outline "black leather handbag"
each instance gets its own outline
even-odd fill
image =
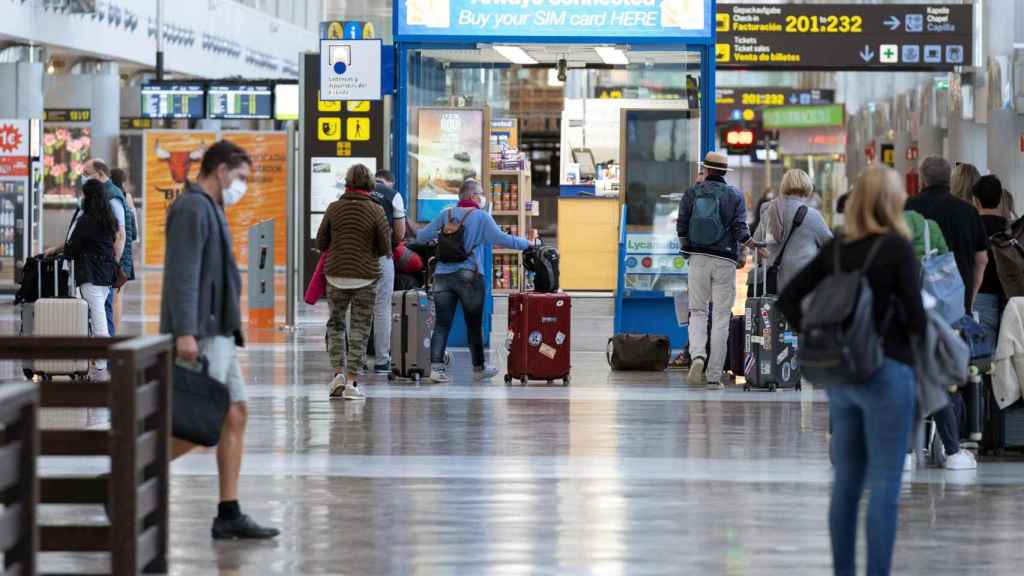
[[[228,387],[209,376],[209,363],[205,357],[200,357],[201,371],[175,362],[172,377],[172,435],[177,438],[208,447],[216,446],[219,442],[222,426],[230,405],[230,397]]]
[[[663,371],[667,369],[670,361],[671,349],[669,338],[661,335],[624,333],[614,335],[608,342],[606,357],[610,367],[615,371]]]

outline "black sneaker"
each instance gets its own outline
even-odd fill
[[[236,518],[232,519],[222,519],[218,517],[214,519],[211,531],[212,538],[216,540],[231,539],[268,539],[273,538],[279,535],[280,531],[275,528],[263,527],[259,525],[248,516],[243,514]]]

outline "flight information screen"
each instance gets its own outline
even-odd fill
[[[200,119],[204,118],[204,100],[205,92],[202,84],[147,84],[142,86],[142,116],[152,118],[177,118]]]
[[[269,84],[232,84],[224,85],[210,84],[207,93],[207,117],[213,119],[268,119],[273,117],[273,86]]]

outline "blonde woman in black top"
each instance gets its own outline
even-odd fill
[[[885,362],[869,379],[856,385],[832,387],[828,390],[835,472],[829,519],[835,575],[855,575],[856,528],[860,497],[866,487],[871,491],[867,525],[868,575],[881,576],[889,575],[898,521],[898,509],[904,458],[910,442],[915,400],[915,377],[911,362],[910,335],[925,332],[925,314],[921,298],[920,267],[909,239],[910,233],[902,215],[906,198],[902,181],[894,170],[878,165],[868,168],[858,180],[846,208],[846,237],[833,240],[783,290],[777,303],[792,325],[801,326],[801,302],[834,269],[834,242],[841,242],[839,263],[844,271],[862,268],[873,247],[879,246],[864,272],[874,296],[874,319],[884,342]]]

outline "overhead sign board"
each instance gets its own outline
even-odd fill
[[[763,127],[770,130],[789,128],[808,128],[817,127],[840,126],[844,125],[844,109],[842,104],[832,104],[834,105],[810,106],[790,106],[767,109],[763,111]]]
[[[44,122],[91,122],[91,109],[83,108],[68,109],[64,108],[58,109],[48,108],[44,110]]]
[[[711,35],[711,0],[401,0],[394,3],[397,14],[396,39],[401,40],[438,38],[547,38],[559,36],[645,39],[704,38]]]
[[[830,104],[834,102],[835,91],[830,89],[797,89],[781,87],[716,87],[716,122],[732,121],[755,122],[760,120],[762,109],[768,107]]]
[[[378,39],[364,39],[362,40],[321,40],[320,47],[320,99],[327,101],[381,101],[381,61],[382,41]]]
[[[973,6],[969,4],[723,4],[719,3],[716,18],[716,59],[718,68],[882,70],[947,70],[972,63]]]

